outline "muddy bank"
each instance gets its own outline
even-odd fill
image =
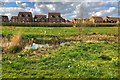
[[[20,51],[26,52],[25,51],[33,49],[34,50],[39,51],[36,53],[39,53],[54,49],[58,48],[62,46],[69,45],[71,41],[72,42],[76,43],[79,42],[100,42],[104,41],[109,42],[118,42],[118,36],[114,35],[97,34],[91,34],[93,35],[78,35],[67,37],[63,38],[65,37],[57,37],[45,38],[47,37],[43,38],[23,38],[19,36],[15,36],[11,38],[13,39],[11,39],[4,37],[1,39],[2,44],[1,45],[2,49],[2,53],[7,53],[10,47],[14,45],[17,46],[19,46],[19,47],[15,48],[15,50],[19,49],[20,46],[20,48]]]

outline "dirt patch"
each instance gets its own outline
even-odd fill
[[[78,35],[66,38],[69,40],[76,41],[84,41],[82,42],[91,41],[103,41],[114,42],[118,42],[118,36],[112,35],[99,34],[96,34],[92,35]]]

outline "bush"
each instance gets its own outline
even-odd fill
[[[74,24],[66,23],[56,23],[44,22],[40,23],[42,22],[31,22],[23,23],[19,23],[7,22],[3,22],[2,25],[5,26],[17,26],[24,27],[22,26],[31,27],[33,26],[38,27],[72,27],[73,25]]]
[[[21,51],[22,50],[22,46],[18,45],[20,46],[16,46],[10,47],[7,51],[7,53],[16,53]]]
[[[104,55],[100,55],[102,56],[98,57],[104,60],[112,60],[112,58],[108,56]]]

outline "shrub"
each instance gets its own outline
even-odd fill
[[[98,57],[104,60],[112,60],[112,58],[108,56],[104,55],[100,55],[102,56]]]
[[[21,23],[17,23],[9,22],[7,23],[5,22],[1,24],[4,26],[17,26],[24,27],[22,26],[29,27],[33,27],[31,26],[40,27],[72,27],[74,25],[70,23],[56,23],[44,22],[40,23],[42,22],[36,22],[38,23],[34,22]]]
[[[22,46],[18,45],[17,46],[13,46],[8,49],[7,52],[10,53],[16,53],[21,51],[22,50]]]
[[[21,51],[23,46],[21,43],[20,45],[21,37],[18,33],[18,35],[16,35],[10,38],[10,41],[7,42],[7,41],[4,43],[9,43],[9,45],[5,47],[6,49],[5,48],[5,53],[16,53]]]

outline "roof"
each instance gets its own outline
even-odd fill
[[[90,19],[86,18],[82,20],[89,21],[89,20]]]
[[[103,20],[103,18],[99,16],[92,16],[91,18],[95,19],[96,20]]]
[[[62,14],[59,12],[48,12],[48,14]]]
[[[48,15],[35,15],[35,17],[41,17],[46,16]]]
[[[72,22],[70,20],[66,20],[66,22]]]
[[[19,12],[19,14],[33,14],[30,12]]]
[[[109,16],[105,17],[110,20],[114,20],[115,21],[120,20],[120,17],[107,17]]]
[[[4,15],[0,15],[0,17],[9,17],[5,15]]]
[[[18,17],[18,16],[12,16],[11,19],[19,18]]]

